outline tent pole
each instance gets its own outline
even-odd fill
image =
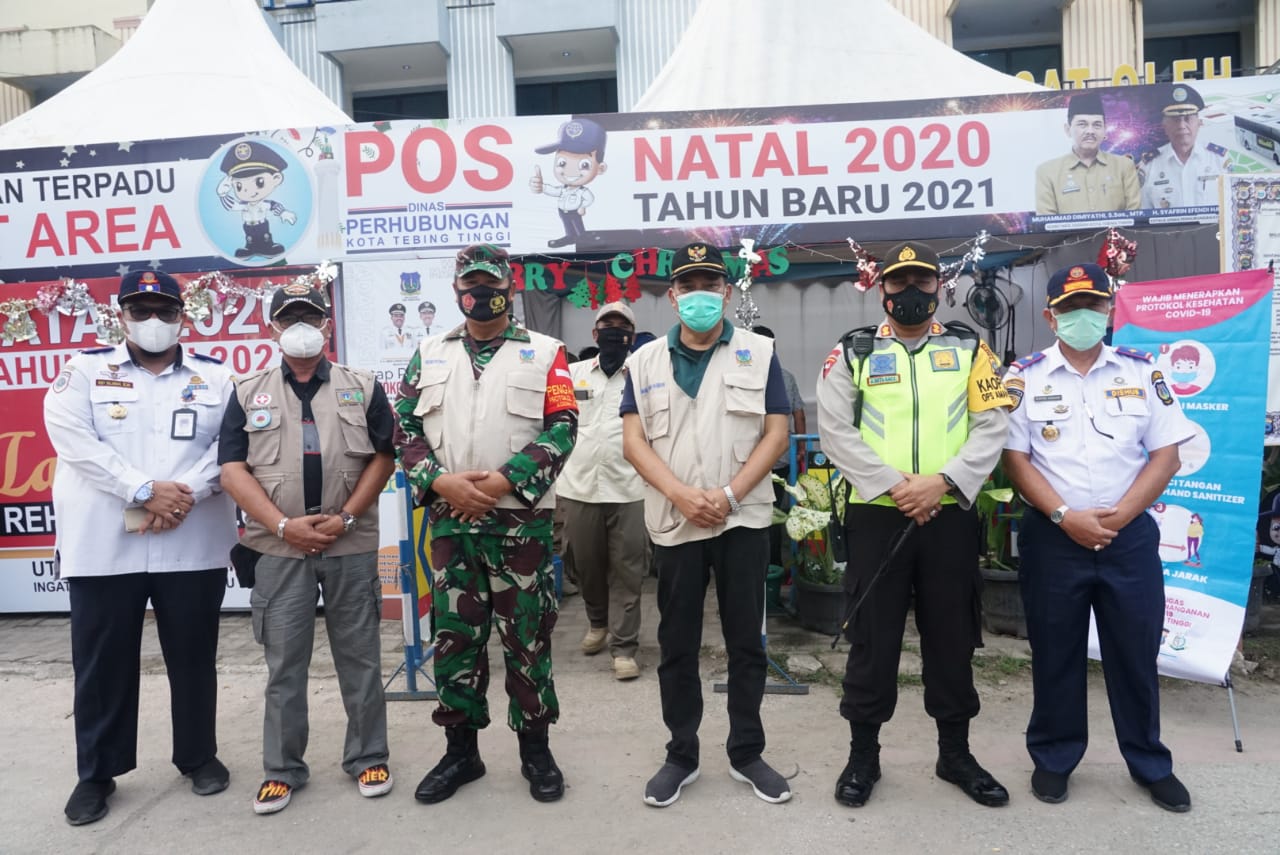
[[[1229,671],[1225,678],[1225,686],[1227,690],[1233,727],[1235,747],[1238,754],[1243,752],[1241,736],[1233,690],[1233,685]]]

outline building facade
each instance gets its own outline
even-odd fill
[[[323,92],[361,123],[401,118],[430,119],[630,110],[663,67],[702,0],[256,0],[287,54]],[[1012,0],[888,0],[910,19],[943,42],[996,69],[1051,85],[1090,85],[1250,73],[1280,61],[1280,0],[1017,0],[1018,15],[1008,14]],[[82,0],[57,4],[41,0],[0,0],[0,124],[52,95],[109,58],[130,35],[150,4],[149,0]],[[809,0],[791,0],[800,11]]]

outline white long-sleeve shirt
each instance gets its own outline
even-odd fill
[[[45,426],[58,459],[52,487],[61,578],[147,572],[178,572],[224,567],[237,537],[233,500],[220,490],[217,444],[223,411],[233,392],[230,371],[216,361],[188,355],[156,376],[133,362],[124,344],[81,353],[69,361],[46,395],[44,405]],[[177,529],[142,534],[125,532],[123,514],[142,485],[151,480],[183,482],[192,488],[196,504]],[[190,439],[174,439],[176,410],[194,413],[194,436]],[[183,433],[191,414],[183,412],[178,421]]]

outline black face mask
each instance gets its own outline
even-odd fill
[[[599,352],[598,358],[600,367],[604,370],[607,375],[612,376],[624,363],[634,336],[630,330],[615,327],[599,328],[596,332]]]
[[[896,294],[885,293],[882,304],[889,316],[898,323],[904,326],[917,326],[924,323],[933,315],[937,308],[937,295],[924,292],[915,286],[911,286]]]
[[[479,285],[458,293],[458,304],[464,316],[479,322],[491,321],[507,314],[509,309],[509,289],[498,289],[483,285]]]

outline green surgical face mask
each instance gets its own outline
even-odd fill
[[[1056,335],[1064,343],[1076,351],[1087,351],[1099,343],[1105,335],[1108,321],[1108,314],[1095,311],[1091,309],[1077,309],[1056,316],[1057,324]]]

